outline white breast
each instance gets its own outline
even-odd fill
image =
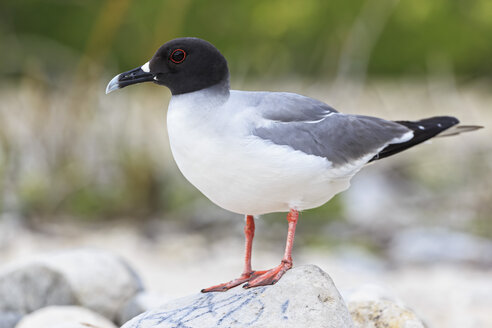
[[[330,162],[323,158],[296,151],[287,146],[279,146],[249,134],[255,113],[241,105],[241,110],[234,111],[234,104],[241,101],[231,96],[226,103],[209,105],[205,97],[199,102],[200,97],[185,95],[174,96],[170,102],[167,120],[171,149],[175,160],[183,175],[208,198],[219,206],[236,213],[256,215],[273,212],[287,211],[291,208],[302,210],[322,205],[335,195],[349,187],[349,180],[356,171],[347,174],[338,169],[333,169]]]

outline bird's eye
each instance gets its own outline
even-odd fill
[[[171,53],[170,58],[170,60],[175,63],[177,64],[181,63],[185,60],[186,56],[186,52],[184,50],[180,49],[176,49]]]

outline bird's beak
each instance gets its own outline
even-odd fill
[[[106,88],[106,94],[107,94],[117,89],[120,89],[133,84],[152,81],[154,80],[154,74],[150,73],[149,62],[148,62],[142,66],[126,72],[116,75],[108,84]]]

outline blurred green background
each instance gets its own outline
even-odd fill
[[[170,94],[167,90],[154,85],[139,86],[106,96],[103,91],[108,80],[118,73],[144,64],[161,44],[176,37],[189,36],[201,37],[215,44],[228,59],[234,88],[279,90],[297,92],[322,99],[343,111],[385,116],[390,119],[415,119],[427,115],[450,114],[463,117],[466,124],[482,124],[488,119],[492,68],[492,2],[488,0],[365,0],[343,1],[305,0],[190,1],[120,0],[97,1],[93,0],[3,0],[0,5],[0,95],[0,211],[32,223],[64,219],[102,220],[115,219],[180,219],[189,228],[202,228],[215,218],[231,216],[213,206],[180,176],[170,155],[165,128],[165,107]],[[437,143],[448,149],[428,148],[390,160],[380,166],[384,177],[407,191],[403,198],[422,194],[428,201],[419,203],[422,217],[436,214],[436,208],[446,208],[443,221],[458,210],[468,209],[469,229],[481,235],[492,236],[490,220],[489,158],[483,134]],[[313,232],[319,231],[319,224],[347,220],[347,198],[341,194],[326,206],[310,212]],[[466,192],[477,189],[478,182],[480,191],[467,203],[455,191],[460,188]],[[473,174],[467,169],[474,164]]]
[[[0,55],[0,71],[6,78],[40,74],[44,77],[56,78],[61,74],[76,73],[75,69],[86,62],[117,70],[127,69],[149,58],[159,45],[173,38],[184,36],[196,36],[209,40],[227,56],[233,73],[248,76],[265,76],[265,71],[273,76],[292,74],[311,77],[332,77],[348,69],[362,68],[371,76],[425,75],[433,63],[441,61],[451,66],[454,73],[469,78],[489,77],[492,72],[492,44],[489,39],[492,34],[492,3],[487,0],[438,0],[434,1],[416,0],[355,0],[346,2],[314,0],[191,1],[115,0],[104,1],[88,0],[84,1],[70,0],[20,1],[4,0],[1,5],[0,41],[3,49]],[[366,67],[345,67],[355,61]]]
[[[248,76],[271,74],[276,77],[287,74],[329,77],[340,73],[344,70],[364,69],[371,76],[425,75],[432,63],[441,62],[452,67],[454,73],[467,78],[489,77],[492,72],[492,44],[489,39],[492,34],[492,3],[487,0],[452,1],[444,0],[429,1],[421,0],[356,0],[347,2],[314,0],[298,1],[224,1],[154,1],[150,0],[78,1],[74,0],[18,1],[3,0],[1,6],[0,41],[3,49],[0,55],[0,72],[7,78],[40,74],[44,77],[56,78],[60,74],[75,74],[77,68],[87,62],[115,69],[127,69],[149,58],[158,46],[170,39],[183,36],[196,36],[209,40],[225,53],[233,72]],[[366,67],[345,67],[355,61]]]

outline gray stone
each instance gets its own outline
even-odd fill
[[[102,316],[94,312],[84,308],[76,306],[51,306],[36,311],[26,316],[19,322],[15,328],[89,328],[117,328],[114,324]]]
[[[140,280],[129,266],[118,257],[108,252],[98,250],[81,249],[50,254],[20,265],[16,265],[0,273],[0,312],[11,312],[25,314],[50,305],[80,305],[98,312],[109,319],[114,320],[119,309],[134,295],[143,289]]]
[[[49,267],[43,263],[36,262],[20,266],[7,271],[0,275],[0,311],[14,313],[27,314],[40,308],[51,305],[67,305],[77,303],[77,299],[74,291],[70,284],[63,274],[55,269]]]
[[[20,321],[22,317],[22,315],[18,313],[10,312],[0,312],[0,328],[14,328],[18,321]]]
[[[118,314],[115,322],[121,325],[138,315],[144,312],[154,309],[158,308],[169,301],[169,297],[166,297],[160,294],[150,292],[146,291],[143,291],[131,298],[120,310]]]
[[[287,273],[276,285],[254,288],[246,290],[240,287],[235,288],[223,293],[201,293],[168,302],[157,310],[151,310],[140,315],[125,324],[122,328],[150,328],[185,327],[189,328],[228,327],[274,327],[346,328],[353,327],[348,309],[329,276],[319,268],[313,265],[295,267]]]

